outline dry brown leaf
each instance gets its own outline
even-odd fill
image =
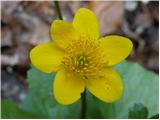
[[[4,27],[3,29],[2,27],[1,38],[1,47],[6,46],[12,46],[13,44],[12,38],[13,40],[12,36],[12,32],[8,27]]]
[[[15,38],[18,44],[20,44],[26,42],[31,44],[36,45],[41,43],[50,41],[49,31],[50,27],[49,25],[37,17],[30,15],[24,12],[22,12],[15,14],[15,15],[17,19],[13,19],[15,20],[17,25],[15,26],[17,27],[13,27],[14,31]]]
[[[96,14],[100,22],[101,35],[109,34],[113,32],[119,27],[123,20],[123,15],[124,11],[123,2],[119,1],[90,1],[89,4],[89,8],[93,10]]]

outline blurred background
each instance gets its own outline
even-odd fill
[[[49,34],[50,25],[53,20],[58,19],[55,9],[54,3],[48,1],[44,2],[18,1],[1,1],[1,99],[9,99],[19,103],[23,100],[27,93],[28,88],[28,84],[26,79],[27,71],[30,67],[29,53],[32,48],[37,45],[41,43],[46,42],[51,40]],[[75,1],[77,2],[71,1],[64,2],[63,0],[59,2],[62,13],[64,19],[68,21],[72,21],[74,15],[77,9],[81,7],[87,7],[95,12],[100,22],[101,33],[101,37],[106,35],[113,34],[121,35],[130,38],[134,44],[134,48],[132,54],[128,58],[128,60],[136,62],[141,65],[147,69],[159,74],[159,1],[151,1],[145,2],[141,1],[137,2],[119,2],[117,1],[113,2],[105,1],[101,2],[97,1]]]

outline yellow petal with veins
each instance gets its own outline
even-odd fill
[[[88,9],[84,8],[80,8],[76,13],[76,14],[73,21],[73,25],[78,32],[79,32],[81,36],[85,36],[90,37],[96,39],[98,39],[99,35],[99,24],[95,14],[93,12]]]
[[[48,43],[44,43],[37,46],[31,50],[30,55],[31,62],[33,65],[34,66],[38,69],[44,72],[49,73],[57,71],[60,67],[63,55],[64,54],[62,50],[57,46],[55,42],[46,42]]]
[[[128,39],[128,38],[120,36],[115,35],[111,35],[100,39],[99,41],[101,42],[101,45],[103,49],[105,54],[105,57],[107,64],[105,65],[110,66],[111,66],[120,62],[124,60],[131,53],[133,45],[131,41],[131,40]]]
[[[87,80],[86,79],[87,85],[87,87],[90,92],[98,98],[105,102],[110,103],[115,101],[119,99],[122,95],[123,90],[123,86],[122,81],[119,75],[111,68],[106,68],[96,77],[92,77]]]
[[[60,69],[56,75],[54,82],[53,89],[55,91],[53,91],[55,98],[60,104],[67,105],[71,104],[78,100],[80,98],[81,94],[84,90],[85,86],[84,81],[80,78],[72,73],[63,69],[61,69],[61,71]]]
[[[52,23],[50,31],[51,31],[51,38],[56,42],[57,42],[60,47],[64,48],[71,42],[78,39],[78,34],[71,23],[61,20],[54,20]]]

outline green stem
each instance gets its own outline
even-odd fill
[[[56,0],[54,2],[56,11],[58,16],[60,20],[64,20],[63,19],[59,5],[59,2]]]
[[[82,100],[81,98],[82,102],[81,113],[81,119],[85,119],[86,115],[87,102],[86,101],[86,89],[82,94],[82,98],[81,96]]]

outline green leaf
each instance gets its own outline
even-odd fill
[[[105,118],[109,119],[113,118],[111,119],[115,118],[115,113],[114,115],[115,111],[115,107],[114,104],[108,104],[101,101],[94,96],[90,93],[88,92],[90,91],[85,92],[87,93],[87,114],[86,118],[101,119]]]
[[[104,118],[103,117],[100,110],[99,106],[97,102],[97,100],[94,96],[90,94],[88,90],[86,92],[87,96],[86,94],[87,100],[87,110],[86,117],[87,119],[91,118],[98,119],[99,118],[100,119]]]
[[[40,118],[40,117],[31,113],[27,112],[26,112],[22,110],[13,102],[8,100],[3,100],[1,104],[2,104],[2,109],[1,107],[2,111],[2,118],[10,119],[11,117],[11,119],[24,118],[33,118],[31,119],[36,118]]]
[[[148,119],[159,119],[159,114],[157,114],[153,116]]]
[[[107,104],[99,100],[95,100],[99,103],[99,105],[102,115],[105,118],[107,118],[108,111],[113,111],[112,117],[121,119],[128,118],[128,109],[134,105],[136,103],[141,103],[148,108],[149,116],[150,117],[158,113],[159,109],[158,107],[159,105],[159,97],[158,76],[154,73],[147,70],[143,68],[139,65],[132,62],[123,61],[122,63],[115,66],[116,71],[121,75],[123,81],[124,87],[124,92],[122,98],[118,101],[114,103],[110,104]],[[108,107],[108,105],[113,106],[115,107]]]
[[[54,98],[53,93],[53,84],[55,73],[47,74],[44,73],[40,71],[33,67],[28,71],[28,75],[29,89],[29,93],[27,97],[25,99],[22,104],[22,108],[27,111],[44,116],[48,118],[79,118],[80,116],[80,111],[81,107],[80,105],[80,101],[77,102],[71,105],[67,106],[62,105],[58,104]]]
[[[128,118],[131,119],[138,119],[138,118],[142,119],[146,119],[148,115],[148,111],[147,107],[144,106],[144,105],[140,103],[136,103],[135,105],[134,103],[134,106],[130,108],[129,109]]]

